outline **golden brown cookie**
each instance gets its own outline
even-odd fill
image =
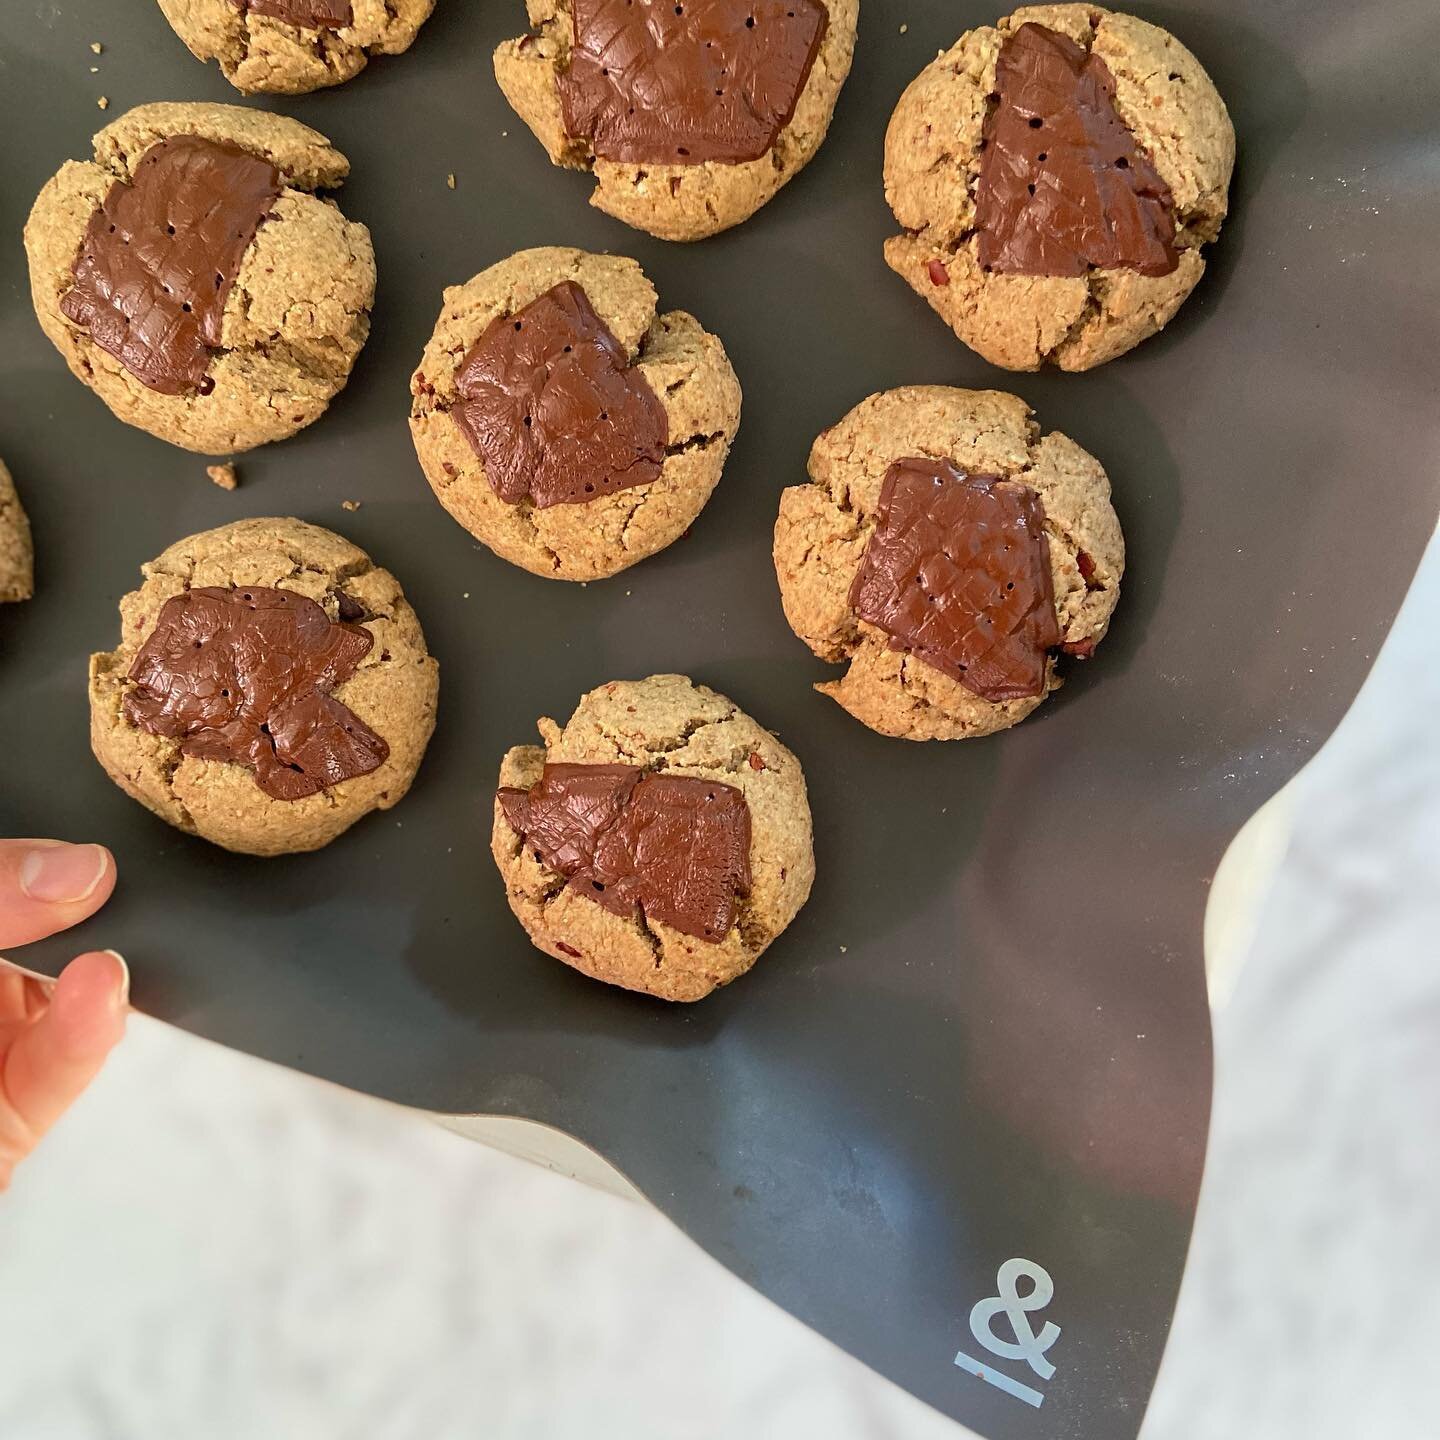
[[[428,481],[449,513],[499,556],[547,578],[586,581],[614,574],[676,541],[698,516],[718,481],[739,423],[741,391],[721,342],[684,311],[658,314],[656,292],[635,261],[559,247],[521,251],[445,293],[443,310],[412,381],[411,435]]]
[[[372,810],[390,808],[406,795],[434,727],[439,669],[396,579],[348,541],[330,531],[293,519],[250,519],[188,537],[142,568],[143,583],[120,602],[121,638],[116,650],[91,656],[89,685],[92,749],[114,782],[168,823],[234,851],[266,856],[313,850],[328,843]]]
[[[657,0],[526,0],[532,33],[501,45],[493,57],[497,79],[508,101],[548,151],[553,164],[594,173],[593,206],[659,238],[688,241],[714,234],[746,220],[811,160],[825,136],[854,48],[859,0],[693,0],[684,7]],[[576,47],[577,17],[585,42]]]
[[[969,31],[921,72],[903,94],[891,118],[885,141],[885,191],[903,233],[885,242],[885,259],[952,327],[959,338],[993,364],[1028,371],[1048,361],[1066,370],[1085,370],[1115,358],[1165,326],[1204,272],[1203,246],[1217,238],[1225,215],[1236,140],[1225,105],[1199,62],[1173,35],[1145,21],[1085,4],[1028,6],[992,25]]]
[[[41,325],[75,375],[96,392],[120,419],[185,449],[212,454],[234,453],[289,436],[317,419],[344,385],[368,333],[376,270],[368,231],[315,192],[339,186],[349,163],[322,135],[288,118],[230,105],[157,103],[134,109],[95,135],[95,160],[66,163],[38,196],[25,229],[33,303]]]
[[[660,675],[637,681],[608,683],[585,695],[564,728],[545,717],[538,722],[544,745],[515,747],[502,760],[491,844],[513,910],[538,948],[596,979],[671,1000],[695,1000],[744,973],[792,920],[808,897],[814,874],[811,816],[800,762],[778,740],[724,697],[680,675]],[[566,790],[590,795],[597,803],[581,813],[588,823],[570,836],[575,810],[563,814]],[[577,843],[558,859],[556,839]]]
[[[7,467],[0,460],[0,603],[22,601],[32,598],[34,591],[34,556],[30,525]]]
[[[1124,567],[1124,544],[1105,472],[1094,458],[1058,431],[1042,436],[1023,400],[1000,392],[917,385],[870,396],[815,440],[809,459],[810,482],[784,490],[774,536],[774,558],[786,615],[792,628],[820,658],[849,667],[842,678],[816,687],[869,727],[887,735],[916,740],[968,738],[998,731],[1021,721],[1057,686],[1056,651],[1087,659],[1107,631]]]
[[[434,0],[159,0],[161,11],[192,53],[202,61],[217,60],[226,79],[238,90],[248,93],[298,94],[340,84],[363,70],[372,56],[399,54],[408,49],[433,9]]]

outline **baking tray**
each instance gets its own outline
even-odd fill
[[[357,1089],[435,1111],[525,1116],[566,1130],[606,1155],[700,1244],[752,1285],[915,1394],[991,1437],[1133,1437],[1158,1365],[1187,1247],[1206,1138],[1211,1059],[1200,933],[1210,876],[1238,826],[1316,750],[1352,699],[1405,591],[1437,513],[1440,176],[1434,131],[1440,16],[1431,0],[1363,6],[1211,0],[1135,7],[1193,47],[1227,99],[1240,141],[1231,215],[1200,288],[1162,337],[1090,375],[1006,375],[966,351],[882,263],[881,137],[908,79],[992,5],[865,0],[854,69],[817,160],[743,228],[688,248],[651,240],[587,208],[588,180],[553,169],[493,85],[490,50],[523,27],[520,2],[443,0],[414,48],[337,91],[271,104],[327,133],[353,160],[343,207],[372,228],[381,274],[372,334],[347,390],[310,431],[244,458],[236,494],[209,485],[202,461],[123,426],[67,374],[30,314],[19,232],[34,193],[106,121],[145,100],[238,98],[182,48],[153,2],[23,3],[0,19],[4,263],[0,296],[0,444],[35,523],[39,596],[0,611],[0,832],[102,840],[120,855],[122,886],[100,920],[25,957],[54,971],[79,944],[114,944],[132,959],[137,1005],[197,1033]],[[868,393],[913,381],[1009,388],[1105,463],[1128,540],[1129,570],[1112,634],[1055,699],[1011,734],[958,745],[912,745],[872,735],[809,687],[830,673],[786,628],[768,554],[779,491],[802,477],[810,439]],[[292,514],[341,530],[402,578],[442,666],[440,724],[412,795],[315,856],[268,862],[236,857],[171,831],[117,791],[88,755],[85,656],[115,641],[117,601],[144,562],[178,537],[243,516]],[[666,306],[688,309],[723,338],[746,391],[742,428],[719,490],[687,539],[630,572],[583,588],[539,580],[493,558],[441,512],[416,466],[406,427],[407,379],[438,312],[441,290],[522,247],[556,242],[635,255]],[[751,975],[695,1007],[669,1007],[591,983],[532,950],[508,910],[486,846],[498,757],[598,682],[674,669],[724,691],[801,755],[816,817],[818,877],[811,903]],[[1056,1323],[1052,1378],[980,1347],[968,1321],[1011,1257],[1045,1269],[1054,1300],[1016,1315],[1022,1335]],[[1019,1398],[955,1365],[962,1349],[1040,1397]],[[1012,1318],[998,1310],[990,1332],[1013,1342]]]

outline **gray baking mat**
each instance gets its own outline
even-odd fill
[[[884,265],[880,152],[887,114],[909,78],[989,6],[865,0],[857,58],[827,142],[808,170],[742,229],[691,248],[651,241],[586,208],[587,180],[553,169],[494,88],[488,52],[522,27],[520,3],[443,1],[414,49],[338,91],[275,105],[328,133],[354,162],[344,208],[373,228],[381,274],[373,333],[350,386],[323,421],[287,444],[244,458],[239,492],[217,491],[194,458],[121,425],[67,373],[30,316],[18,231],[38,187],[108,119],[145,100],[236,97],[182,48],[151,1],[9,5],[0,24],[4,258],[0,321],[0,443],[31,512],[39,546],[39,597],[0,611],[1,832],[104,840],[121,856],[122,888],[99,922],[24,957],[53,970],[80,943],[111,943],[131,956],[141,1007],[233,1046],[414,1106],[532,1116],[593,1143],[714,1256],[810,1324],[928,1401],[990,1436],[1132,1437],[1142,1418],[1181,1274],[1205,1142],[1211,1061],[1199,938],[1209,876],[1236,827],[1318,747],[1356,692],[1412,573],[1437,511],[1435,53],[1440,15],[1432,3],[1141,6],[1195,49],[1231,107],[1241,146],[1231,217],[1200,289],[1163,337],[1091,375],[1006,375],[969,354]],[[1012,734],[960,745],[910,745],[873,736],[808,687],[827,673],[784,625],[768,554],[779,489],[801,477],[810,439],[867,393],[909,381],[1011,388],[1106,464],[1129,544],[1130,568],[1111,637],[1057,698]],[[315,856],[272,863],[235,858],[166,828],[117,791],[88,756],[84,657],[114,642],[117,602],[145,560],[182,535],[245,515],[295,514],[345,532],[401,577],[443,666],[440,726],[412,796]],[[531,578],[481,551],[432,501],[406,433],[407,379],[438,312],[441,290],[520,247],[545,242],[623,251],[641,259],[667,307],[687,308],[724,339],[747,393],[741,432],[719,491],[687,540],[628,574],[582,589]],[[727,693],[799,752],[812,787],[820,871],[811,904],[752,974],[699,1006],[675,1009],[604,989],[531,950],[506,908],[486,847],[497,758],[598,681],[678,669]],[[959,1351],[1013,1383],[1003,1390],[955,1364]]]

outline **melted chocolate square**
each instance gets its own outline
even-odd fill
[[[74,285],[61,299],[60,310],[147,387],[169,395],[206,389],[213,351],[220,346],[225,304],[245,253],[283,188],[279,171],[267,160],[241,148],[191,135],[177,135],[153,145],[137,163],[132,181],[117,180],[91,218],[73,267]]]
[[[193,589],[165,601],[154,629],[133,662],[121,708],[127,720],[140,729],[179,740],[186,756],[245,765],[265,793],[278,800],[297,800],[378,768],[390,754],[388,744],[328,692],[350,678],[373,646],[373,636],[358,625],[332,621],[317,602],[293,592],[260,587]]]
[[[1171,273],[1177,266],[1172,194],[1116,110],[1114,80],[1103,59],[1061,33],[1027,22],[1005,41],[997,61],[995,102],[984,127],[984,153],[976,191],[978,257],[983,269],[1005,273],[1076,277],[1091,269],[1131,269],[1150,276]]]
[[[1020,482],[963,472],[950,461],[915,457],[895,461],[883,480],[874,529],[849,593],[849,603],[859,617],[889,634],[891,648],[905,651],[956,679],[987,701],[1002,701],[1044,694],[1048,651],[1060,644],[1042,505],[1037,492]]]
[[[450,412],[483,464],[492,489],[507,503],[531,502],[536,508],[588,502],[630,487],[651,483],[659,477],[668,439],[668,421],[662,404],[576,283],[565,280],[519,311],[492,321],[463,359],[455,380],[461,399]]]
[[[617,914],[633,917],[638,907],[646,916],[696,938],[718,944],[736,923],[740,898],[750,893],[750,813],[742,791],[731,785],[690,777],[649,773],[624,765],[546,764],[541,780],[527,790],[507,786],[497,792],[507,822],[544,865],[567,878],[570,888]]]
[[[598,157],[619,162],[687,165],[705,162],[738,163],[763,157],[792,117],[828,25],[828,13],[818,0],[573,0],[574,39],[569,66],[557,77],[566,133],[587,142]]]

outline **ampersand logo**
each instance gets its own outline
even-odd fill
[[[1028,1313],[1044,1309],[1054,1297],[1053,1279],[1044,1267],[1018,1256],[1001,1265],[996,1275],[997,1294],[977,1302],[970,1311],[969,1323],[972,1336],[988,1351],[1009,1360],[1024,1360],[1037,1375],[1048,1381],[1055,1373],[1055,1367],[1044,1357],[1061,1334],[1061,1327],[1046,1320],[1037,1331],[1032,1326]],[[975,1360],[961,1351],[954,1364],[1032,1406],[1040,1406],[1043,1398],[1040,1392]],[[995,1326],[1002,1316],[1011,1339],[997,1334]],[[1022,1295],[1020,1281],[1027,1281],[1028,1287]]]

